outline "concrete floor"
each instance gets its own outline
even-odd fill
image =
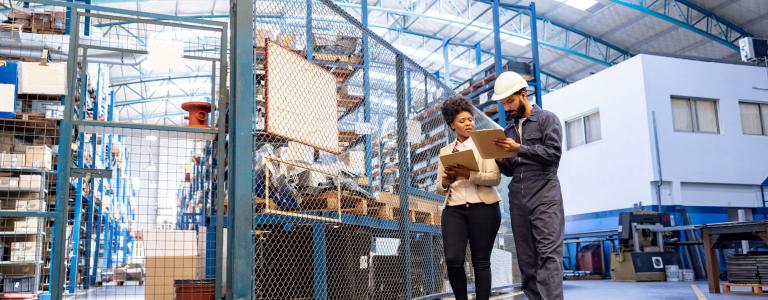
[[[707,285],[706,281],[688,282],[644,282],[640,283],[632,282],[617,282],[608,280],[590,281],[585,280],[581,281],[564,281],[565,298],[569,300],[593,299],[600,300],[618,299],[623,300],[699,300],[706,299],[710,300],[731,299],[739,300],[766,299],[766,296],[723,294],[711,294],[707,292]],[[92,289],[85,293],[80,293],[66,297],[67,299],[84,300],[137,300],[144,299],[144,287],[129,282],[124,286],[109,285]],[[511,294],[494,296],[492,300],[523,300],[527,298],[518,292]],[[698,297],[694,286],[698,288],[701,293]]]
[[[606,300],[610,299],[633,300],[670,300],[733,299],[742,300],[755,299],[766,299],[766,296],[723,294],[712,294],[708,293],[707,281],[687,282],[620,282],[608,280],[572,280],[564,282],[564,287],[565,299],[573,299],[577,300],[586,299]],[[507,297],[506,299],[522,300],[527,298],[523,296]],[[702,293],[698,297],[694,286]]]

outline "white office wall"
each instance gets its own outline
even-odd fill
[[[563,152],[559,172],[563,195],[566,215],[570,215],[632,207],[634,203],[652,204],[655,195],[649,187],[649,182],[653,181],[653,163],[651,150],[652,146],[649,128],[649,118],[646,107],[642,57],[635,57],[542,97],[544,109],[554,112],[560,119],[563,126]],[[594,110],[600,111],[602,140],[567,150],[565,134],[565,121]]]
[[[656,111],[663,176],[664,181],[673,181],[673,204],[693,206],[762,206],[758,184],[768,177],[768,136],[746,135],[742,133],[739,105],[740,100],[768,103],[768,91],[756,89],[754,87],[768,88],[768,78],[765,68],[750,66],[699,61],[643,55],[642,61],[649,117],[652,111]],[[671,95],[717,99],[719,134],[675,132],[670,99]]]

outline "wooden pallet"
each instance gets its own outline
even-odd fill
[[[46,120],[45,115],[44,113],[40,113],[24,112],[25,113],[20,113],[16,115],[16,119],[19,119],[27,121],[34,120]]]
[[[18,300],[25,299],[36,299],[37,297],[35,293],[0,293],[0,299],[14,299]]]
[[[19,32],[19,33],[23,31],[24,24],[4,23],[0,23],[0,31]]]
[[[764,291],[764,289],[768,288],[768,285],[764,284],[756,284],[734,283],[723,283],[723,293],[732,294],[746,294],[753,295],[751,294],[764,295],[768,295],[768,292]],[[732,291],[731,287],[749,287],[752,291]]]
[[[345,214],[368,215],[368,199],[346,192],[342,192],[342,198],[339,202],[338,195],[336,192],[327,192],[322,194],[309,196],[302,196],[301,201],[300,208],[289,210],[296,212],[336,212],[340,211]],[[285,211],[281,208],[271,199],[255,198],[256,205],[265,206],[268,204],[271,210],[278,210]]]
[[[368,216],[388,220],[394,220],[394,214],[393,207],[387,203],[375,202],[370,202],[368,205]]]
[[[340,54],[320,53],[314,53],[313,58],[318,61],[332,62],[348,64],[353,64],[358,65],[363,63],[363,57],[361,56]]]
[[[348,192],[342,192],[341,201],[339,201],[337,192],[327,192],[314,196],[303,196],[301,202],[301,210],[307,211],[325,211],[336,212],[340,210],[343,213],[361,215],[368,215],[368,199]]]

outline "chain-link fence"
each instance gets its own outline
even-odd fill
[[[3,79],[12,71],[19,82],[3,82],[3,87],[15,85],[15,117],[3,114],[1,136],[3,140],[0,191],[3,229],[0,238],[1,254],[2,292],[14,292],[19,297],[48,293],[57,300],[66,292],[75,298],[152,299],[172,299],[193,290],[195,295],[214,292],[217,261],[223,251],[217,242],[222,226],[215,226],[216,214],[223,215],[222,191],[214,182],[223,169],[218,163],[225,156],[218,148],[226,126],[218,119],[225,104],[226,82],[227,24],[49,1],[32,1],[31,7],[15,7],[2,17],[3,25],[0,31]]]
[[[50,290],[50,266],[52,259],[52,248],[54,217],[62,208],[55,203],[59,136],[59,124],[63,116],[63,97],[66,93],[66,55],[60,48],[67,45],[68,38],[63,35],[65,11],[61,8],[32,12],[9,8],[0,11],[0,45],[0,258],[0,292],[32,297],[39,291]],[[68,240],[73,238],[72,229],[63,232]]]
[[[444,197],[435,194],[439,150],[455,138],[444,122],[440,112],[440,103],[455,93],[428,72],[400,53],[383,39],[374,36],[355,19],[329,1],[302,1],[254,1],[254,34],[256,81],[254,123],[253,195],[255,220],[254,285],[256,299],[396,299],[425,297],[450,292],[445,269],[440,224]],[[497,125],[476,111],[477,128],[491,128]]]
[[[63,14],[64,27],[47,31],[23,25],[0,30],[1,55],[17,65],[58,78],[58,95],[18,93],[15,119],[0,119],[3,159],[0,171],[1,245],[7,249],[0,260],[0,274],[14,286],[28,284],[27,293],[51,291],[56,298],[66,289],[74,298],[171,299],[223,290],[224,281],[253,281],[252,299],[372,299],[433,298],[450,291],[445,270],[440,224],[444,198],[435,194],[439,149],[455,139],[440,115],[440,103],[455,93],[330,1],[254,1],[252,27],[235,30],[253,30],[254,94],[237,100],[254,102],[249,119],[233,119],[234,111],[227,108],[227,27],[225,23],[38,0],[25,13],[57,11],[49,15],[53,24]],[[245,236],[239,227],[235,238],[252,237],[252,249],[246,250],[254,267],[248,278],[237,272],[226,278],[223,261],[240,259],[227,256],[227,247],[241,247],[237,240],[225,239],[225,224],[234,225],[232,203],[246,201],[254,216]],[[248,167],[249,197],[231,195],[233,168]],[[254,151],[247,156],[233,155],[232,138],[245,132]],[[510,251],[494,252],[502,256],[501,275],[512,271],[514,258]],[[476,129],[497,126],[476,111]],[[1,19],[9,25],[25,19],[21,13]],[[496,250],[512,247],[502,235]],[[500,283],[494,270],[494,286],[506,286]],[[67,226],[53,226],[53,219]]]

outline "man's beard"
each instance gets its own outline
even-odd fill
[[[516,110],[515,119],[519,119],[518,120],[524,117],[526,111],[526,107],[524,103],[521,100],[520,102],[517,109]]]

